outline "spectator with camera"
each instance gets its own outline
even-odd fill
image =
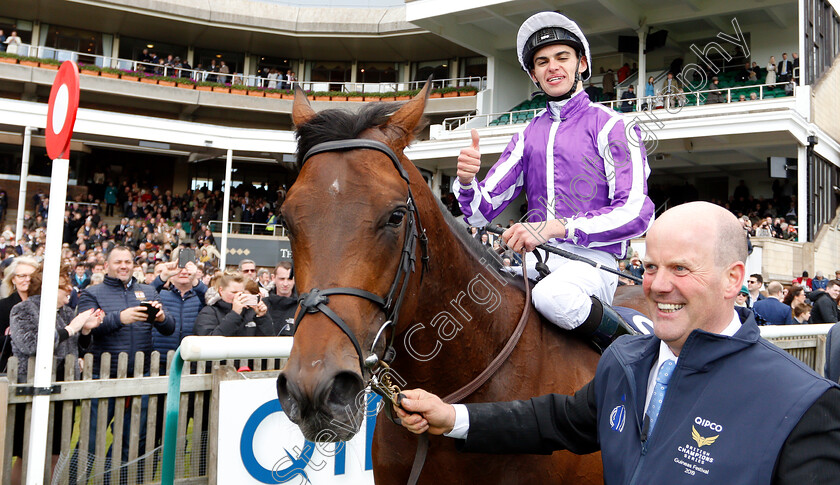
[[[198,277],[198,268],[196,264],[194,250],[189,248],[179,248],[173,255],[173,261],[161,264],[162,271],[152,282],[153,288],[158,292],[161,303],[165,312],[173,317],[175,324],[174,332],[168,336],[154,330],[152,336],[154,350],[160,352],[161,369],[166,370],[167,355],[168,351],[177,349],[184,337],[195,334],[195,324],[198,314],[205,305],[205,294],[208,288]]]
[[[137,351],[145,354],[143,374],[148,376],[150,354],[152,350],[152,333],[154,328],[163,335],[171,335],[175,327],[174,319],[164,311],[155,291],[151,286],[140,283],[133,277],[134,261],[134,252],[125,246],[116,246],[107,255],[105,265],[106,274],[103,283],[89,287],[81,294],[77,310],[80,314],[91,309],[102,309],[106,314],[100,326],[92,330],[93,340],[87,351],[94,355],[93,374],[95,379],[117,376],[118,354],[125,351],[128,355],[127,375],[134,375],[135,358]],[[141,400],[140,430],[130,427],[131,413],[125,413],[123,425],[123,444],[121,452],[123,463],[127,462],[129,457],[129,445],[131,433],[139,434],[139,449],[145,449],[148,397],[144,396]],[[97,399],[91,402],[90,453],[94,452],[99,407]],[[110,422],[114,414],[115,401],[112,397],[108,402],[106,423]],[[101,355],[108,352],[112,356],[109,368],[101,368]]]
[[[260,297],[258,284],[240,273],[223,274],[214,285],[218,288],[218,301],[207,300],[207,305],[198,314],[195,324],[195,334],[200,335],[231,336],[274,336],[272,321],[266,304]]]

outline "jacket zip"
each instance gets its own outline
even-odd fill
[[[647,449],[649,431],[647,435],[643,435],[642,423],[639,420],[636,410],[634,409],[633,415],[641,440],[641,455],[637,463],[629,483],[630,485],[634,485],[637,481],[645,460]],[[635,388],[632,384],[634,381],[631,377],[628,366],[624,363],[618,354],[616,352],[616,357],[624,372],[627,379],[631,401],[635,405],[636,401]]]

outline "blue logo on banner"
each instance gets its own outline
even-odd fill
[[[270,484],[285,483],[300,475],[309,483],[305,470],[311,459],[315,449],[314,443],[306,440],[300,456],[296,457],[286,449],[284,450],[289,460],[280,460],[278,464],[291,464],[281,469],[267,469],[258,462],[254,454],[253,443],[256,430],[265,418],[274,413],[283,411],[279,400],[272,400],[259,407],[249,418],[244,426],[240,443],[240,453],[244,467],[253,478],[263,483]]]
[[[255,410],[244,425],[240,442],[240,453],[243,464],[248,473],[255,479],[265,484],[277,484],[286,483],[299,476],[310,482],[305,470],[311,464],[316,444],[305,439],[303,449],[297,457],[290,450],[283,448],[286,456],[278,461],[272,469],[265,468],[256,459],[253,446],[256,432],[261,423],[270,415],[277,412],[282,412],[282,407],[278,399],[267,402]],[[365,470],[372,470],[372,461],[371,450],[378,406],[381,400],[381,396],[371,393],[367,397],[367,403],[365,416],[366,422],[365,451]],[[344,475],[346,471],[347,450],[346,443],[336,443],[334,471],[334,475]],[[295,447],[294,452],[300,451]]]

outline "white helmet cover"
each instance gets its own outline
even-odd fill
[[[581,30],[575,22],[563,15],[555,12],[540,12],[532,16],[525,21],[520,28],[517,35],[517,53],[519,62],[522,69],[529,73],[526,61],[523,57],[524,52],[531,36],[542,29],[556,27],[567,31],[579,39],[583,47],[585,56],[587,60],[587,68],[580,77],[584,80],[588,80],[591,75],[591,68],[592,64],[589,43]],[[562,41],[552,42],[553,43],[562,43]]]

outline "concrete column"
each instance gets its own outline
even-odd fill
[[[243,76],[247,76],[251,74],[252,72],[251,68],[252,66],[252,57],[250,53],[246,52],[244,56],[244,62],[243,66],[242,71]]]
[[[187,62],[194,68],[196,67],[194,62],[195,50],[193,46],[188,46],[187,57]]]
[[[220,269],[224,271],[226,264],[227,253],[228,247],[228,239],[229,227],[228,229],[230,206],[230,198],[232,191],[231,187],[232,181],[231,182],[233,150],[228,148],[227,152],[225,181],[223,203],[222,228],[222,232],[220,254]]]
[[[797,222],[798,226],[799,242],[808,242],[808,223],[810,219],[808,212],[808,188],[808,158],[807,154],[808,150],[806,146],[797,146]]]
[[[20,180],[20,184],[15,232],[15,241],[12,245],[16,244],[17,239],[21,238],[25,209],[25,205],[27,194],[27,184],[29,163],[31,148],[31,128],[28,126],[24,128],[24,134]],[[52,207],[52,200],[50,205]]]
[[[459,58],[454,58],[449,61],[449,77],[452,78],[457,78],[458,76],[459,62]]]
[[[358,82],[357,69],[358,71],[358,61],[354,59],[352,62],[351,67],[351,75],[350,82],[354,84]],[[351,89],[351,91],[355,91],[357,89]]]
[[[113,41],[112,45],[110,67],[115,68],[117,67],[117,63],[116,59],[119,58],[120,38],[119,34],[113,34]]]
[[[645,95],[647,82],[646,63],[645,47],[646,45],[646,25],[643,25],[638,32],[639,41],[638,64],[638,80],[636,90],[637,96],[640,98]],[[640,111],[643,103],[639,102],[636,105],[636,111]]]
[[[442,172],[439,168],[435,170],[431,179],[431,189],[436,198],[440,198],[442,194],[441,193]]]
[[[36,46],[41,46],[40,38],[41,26],[41,22],[37,20],[33,22],[32,32],[31,45]]]

